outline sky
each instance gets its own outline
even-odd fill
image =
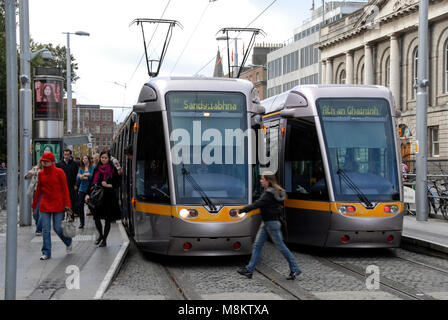
[[[33,40],[42,43],[66,46],[68,37],[62,32],[84,31],[90,33],[90,37],[70,35],[70,49],[78,64],[77,74],[80,78],[72,85],[73,95],[78,104],[94,104],[104,106],[122,106],[131,107],[136,103],[141,87],[149,78],[146,66],[141,26],[130,23],[137,18],[170,19],[179,21],[181,25],[173,29],[172,37],[159,76],[178,76],[195,75],[212,76],[218,47],[222,51],[221,55],[227,55],[225,41],[217,41],[218,31],[226,27],[249,27],[262,29],[266,35],[258,35],[255,43],[282,43],[293,37],[294,29],[311,17],[312,0],[214,0],[146,0],[29,0],[30,35]],[[161,52],[166,34],[167,25],[144,24],[145,35],[151,59],[157,59]],[[231,35],[239,38],[238,45],[239,57],[241,62],[243,42],[246,49],[249,42],[249,34]],[[114,109],[114,121],[123,121],[131,109]],[[316,0],[316,8],[321,6],[321,0]],[[264,14],[258,16],[268,7]],[[226,60],[223,67],[227,67]]]

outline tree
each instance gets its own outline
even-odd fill
[[[50,51],[53,56],[52,60],[47,62],[43,60],[41,56],[37,56],[31,63],[31,68],[46,66],[52,67],[56,67],[62,69],[63,74],[64,78],[64,90],[67,91],[66,84],[66,47],[57,45],[55,48],[52,44],[43,44],[34,42],[31,38],[30,44],[30,48],[31,52],[35,52],[41,49],[46,48]],[[75,71],[78,69],[78,65],[75,61],[74,55],[70,55],[71,59],[71,80],[73,84],[77,76]]]

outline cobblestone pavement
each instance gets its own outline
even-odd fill
[[[296,281],[284,280],[289,272],[288,266],[281,254],[271,243],[266,243],[257,270],[250,281],[235,271],[246,264],[249,257],[195,257],[187,258],[154,256],[140,253],[135,247],[131,248],[125,264],[103,298],[108,299],[222,299],[230,300],[261,299],[283,299],[290,300],[300,298],[334,300],[396,300],[418,298],[433,299],[448,299],[448,259],[433,257],[400,249],[364,250],[320,250],[313,248],[292,247],[292,252],[303,272]],[[366,280],[370,274],[366,271],[367,266],[378,266],[380,285],[379,289],[369,290]],[[358,274],[337,264],[358,270]],[[390,288],[396,285],[403,293]]]

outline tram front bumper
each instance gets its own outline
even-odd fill
[[[402,230],[358,231],[329,230],[327,240],[325,245],[326,247],[353,248],[383,248],[400,247]]]
[[[168,255],[179,256],[221,256],[244,255],[251,255],[253,238],[249,236],[250,237],[212,238],[189,238],[174,237],[169,240]]]

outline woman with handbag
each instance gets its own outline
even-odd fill
[[[27,172],[27,173],[24,177],[25,179],[29,179],[31,180],[27,190],[27,196],[31,198],[31,200],[34,196],[35,191],[37,187],[38,178],[38,174],[39,172],[42,168],[42,163],[40,159],[39,160],[37,164],[37,165]],[[35,220],[36,228],[35,235],[37,236],[41,236],[42,234],[42,223],[40,219],[39,208],[40,200],[39,198],[35,212],[33,215],[33,219]]]
[[[40,198],[39,212],[42,223],[43,235],[43,243],[41,260],[47,260],[51,258],[51,220],[53,220],[53,229],[66,246],[66,251],[68,255],[72,250],[72,238],[63,236],[62,222],[66,211],[70,211],[71,206],[68,187],[65,174],[63,170],[55,167],[55,156],[50,152],[46,152],[41,156],[42,165],[42,169],[39,173],[37,187],[34,196],[32,206],[34,215]]]
[[[100,161],[93,171],[92,179],[88,188],[85,200],[93,214],[96,227],[98,231],[99,235],[95,243],[104,248],[107,244],[106,240],[110,230],[112,221],[120,220],[121,216],[118,201],[115,190],[119,187],[120,181],[117,170],[110,160],[111,159],[109,151],[103,151],[100,155]],[[101,220],[105,220],[104,232],[102,225]]]
[[[81,165],[78,172],[76,185],[79,185],[78,192],[77,205],[76,207],[78,216],[80,217],[80,222],[79,229],[83,229],[85,224],[84,207],[84,201],[87,190],[91,180],[92,179],[93,169],[90,159],[87,155],[83,156]]]
[[[263,222],[258,231],[255,241],[253,245],[253,249],[250,261],[245,267],[237,271],[250,279],[261,254],[261,251],[269,235],[277,249],[281,252],[289,264],[290,272],[287,280],[294,280],[301,272],[292,254],[283,241],[281,230],[281,216],[283,203],[286,198],[286,192],[278,185],[275,174],[265,174],[261,175],[260,182],[264,190],[260,198],[253,203],[239,210],[240,213],[244,212],[248,212],[258,208],[260,209]]]

